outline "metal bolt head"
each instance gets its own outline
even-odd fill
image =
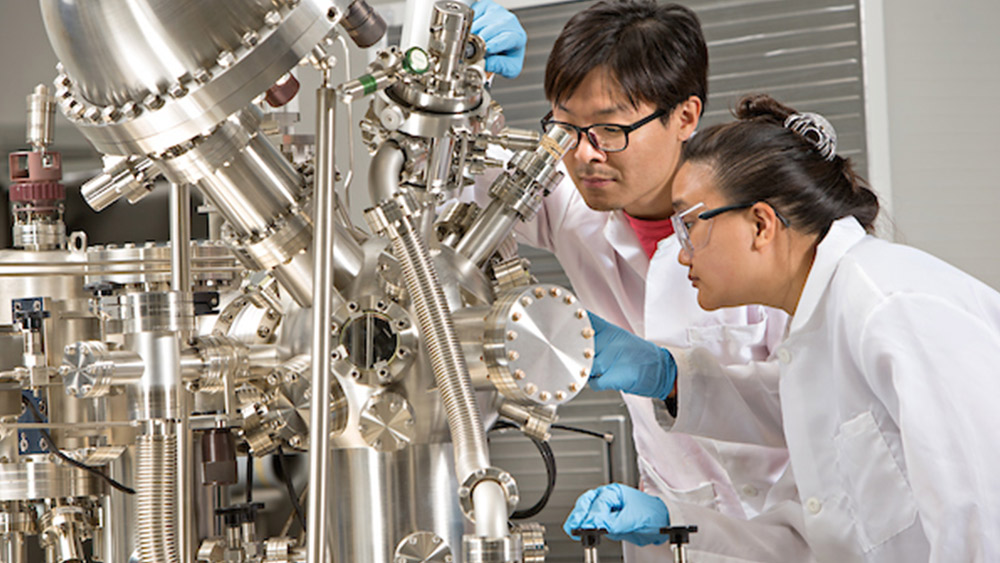
[[[513,375],[516,380],[522,380],[526,377],[526,373],[522,370],[518,369],[514,371]]]
[[[512,350],[508,352],[508,357],[509,361],[517,361],[519,358],[519,354],[516,350]]]
[[[542,391],[539,395],[539,399],[543,401],[547,401],[551,398],[551,394],[547,391]]]
[[[585,318],[586,314],[586,312],[582,309],[578,309],[575,314],[576,318],[581,319]]]
[[[223,68],[228,68],[233,65],[236,61],[236,57],[232,52],[227,50],[220,53],[218,56],[216,61],[219,66]]]
[[[595,336],[595,331],[591,328],[587,328],[582,331],[582,335],[584,339],[589,339]]]
[[[584,349],[583,354],[584,358],[588,359],[592,358],[594,354],[593,350],[589,349]]]
[[[259,40],[259,36],[256,31],[251,30],[243,34],[241,41],[243,45],[249,48],[256,46]]]
[[[520,313],[516,312],[514,313],[513,313],[511,317],[514,322],[516,322],[520,320],[522,316]]]
[[[535,288],[534,293],[535,297],[539,299],[543,298],[545,296],[545,292],[544,289],[540,288]]]
[[[524,388],[524,391],[529,395],[533,395],[536,391],[537,393],[537,387],[536,385],[532,383],[528,383]]]
[[[280,13],[275,10],[271,10],[265,14],[264,21],[265,24],[270,27],[275,27],[280,24],[282,19]]]
[[[121,112],[118,107],[112,106],[106,106],[101,113],[101,120],[107,123],[111,123],[117,121],[121,116]]]
[[[164,101],[160,95],[154,93],[150,93],[144,99],[143,97],[142,103],[145,107],[153,110],[158,109],[164,105]]]
[[[511,330],[506,333],[506,339],[509,341],[513,341],[517,339],[518,335],[519,334],[515,331]]]

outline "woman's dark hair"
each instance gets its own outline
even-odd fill
[[[707,164],[713,169],[718,188],[733,203],[767,201],[799,231],[824,235],[835,220],[852,215],[870,232],[879,211],[878,198],[863,179],[856,174],[849,159],[835,155],[829,160],[818,151],[815,142],[784,126],[785,120],[797,112],[765,94],[743,96],[733,112],[738,121],[710,127],[698,133],[685,143],[683,157],[685,162],[699,162]]]
[[[690,9],[676,4],[658,4],[651,0],[604,0],[572,16],[554,43],[546,65],[544,83],[545,98],[553,103],[560,103],[570,98],[587,75],[599,66],[605,68],[620,86],[628,101],[634,106],[644,101],[669,112],[692,95],[701,98],[703,110],[707,100],[708,51],[698,18]]]

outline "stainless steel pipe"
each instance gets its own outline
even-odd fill
[[[324,71],[324,82],[317,91],[316,167],[314,192],[313,291],[311,386],[309,491],[307,521],[307,562],[312,563],[325,563],[328,546],[326,541],[330,443],[330,395],[332,346],[330,328],[336,291],[334,287],[334,263],[333,256],[335,227],[334,218],[335,208],[334,185],[335,179],[334,152],[336,95],[330,84],[330,71]]]

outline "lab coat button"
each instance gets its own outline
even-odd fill
[[[779,361],[786,364],[790,363],[791,359],[791,353],[787,349],[783,348],[778,350],[777,355]]]
[[[747,484],[742,487],[742,491],[745,496],[750,497],[756,497],[758,494],[758,489],[752,485]]]
[[[814,514],[818,514],[822,508],[822,504],[820,500],[814,497],[808,499],[806,503],[806,507],[810,513]]]

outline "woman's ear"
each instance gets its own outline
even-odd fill
[[[697,127],[700,119],[703,105],[699,97],[692,95],[686,100],[680,103],[675,109],[675,118],[680,120],[679,136],[681,141],[686,141],[693,133]]]
[[[763,250],[773,244],[782,224],[773,207],[764,202],[757,202],[750,209],[754,226],[753,249],[759,251]]]

